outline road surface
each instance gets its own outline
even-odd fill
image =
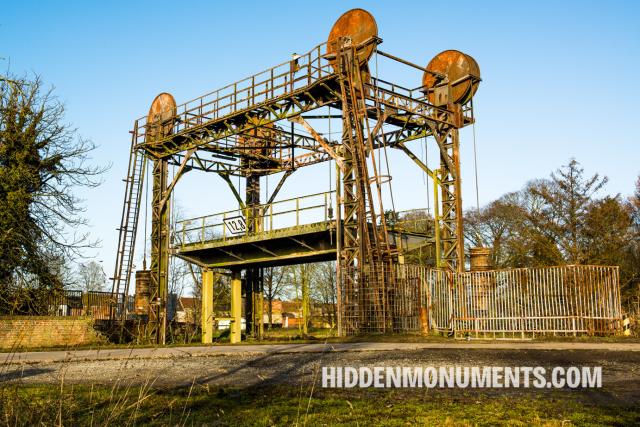
[[[31,384],[43,383],[90,384],[152,385],[158,387],[188,386],[195,384],[225,387],[249,387],[274,384],[299,384],[319,382],[320,368],[324,366],[369,366],[424,366],[444,367],[453,366],[541,366],[547,368],[558,366],[602,366],[604,387],[590,395],[613,402],[640,403],[640,343],[517,342],[479,343],[454,342],[450,343],[337,343],[325,344],[229,345],[136,349],[121,349],[33,352],[1,354],[0,382]]]

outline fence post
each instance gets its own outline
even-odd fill
[[[270,71],[271,92],[271,98],[275,97],[274,96],[274,75],[273,68],[271,68]],[[269,90],[267,86],[267,91]]]
[[[227,229],[225,221],[226,217],[226,212],[224,213],[223,214],[222,229],[223,241],[226,241],[226,229]]]
[[[324,222],[326,222],[328,217],[328,206],[327,199],[328,193],[324,193]]]
[[[269,232],[272,232],[273,230],[273,203],[269,205]]]
[[[450,328],[454,335],[457,333],[456,330],[455,315],[454,311],[453,298],[455,292],[454,285],[455,287],[454,278],[454,274],[448,271],[445,273],[448,284],[448,294],[449,316]]]

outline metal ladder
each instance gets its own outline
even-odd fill
[[[127,313],[127,298],[132,270],[142,191],[145,176],[146,158],[143,152],[136,149],[135,144],[135,137],[138,129],[134,129],[131,146],[127,177],[124,181],[125,185],[124,201],[120,226],[118,229],[119,235],[114,274],[112,278],[112,293],[117,302],[111,313],[112,320],[118,317],[125,321]],[[118,299],[122,294],[122,301]]]

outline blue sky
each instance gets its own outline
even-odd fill
[[[629,195],[640,172],[640,141],[634,109],[640,96],[637,76],[640,64],[640,1],[557,1],[365,2],[361,1],[289,2],[162,2],[57,2],[13,1],[2,5],[0,29],[0,65],[14,73],[39,73],[67,106],[67,119],[85,136],[101,146],[95,153],[96,162],[113,164],[100,189],[83,193],[93,236],[102,240],[102,248],[87,254],[103,261],[109,275],[114,261],[125,171],[128,159],[129,133],[135,119],[145,114],[154,96],[163,91],[172,92],[178,104],[287,60],[293,52],[305,52],[325,40],[332,25],[342,12],[354,7],[366,8],[375,16],[383,43],[379,48],[422,65],[443,49],[457,49],[472,55],[480,65],[483,81],[474,100],[477,119],[478,169],[481,205],[519,188],[531,179],[544,177],[573,157],[580,161],[588,174],[598,172],[609,177],[607,192]],[[233,200],[223,182],[216,177],[193,174],[180,183],[176,197],[186,214],[198,215],[235,208]],[[426,193],[421,174],[400,156],[393,157],[394,195],[401,208],[423,207]],[[282,197],[327,190],[327,165],[297,172],[282,190]],[[472,134],[468,128],[462,134],[463,199],[465,207],[475,206]]]

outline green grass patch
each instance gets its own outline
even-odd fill
[[[451,393],[423,390],[323,390],[284,386],[262,387],[244,390],[215,388],[204,385],[166,389],[147,387],[128,387],[121,384],[110,387],[102,386],[31,386],[5,385],[0,390],[0,425],[231,425],[235,426],[308,425],[312,426],[335,425],[412,425],[489,426],[500,425],[523,426],[566,426],[639,425],[640,416],[636,408],[628,406],[607,406],[581,402],[564,394],[516,395],[484,395],[477,393]]]

